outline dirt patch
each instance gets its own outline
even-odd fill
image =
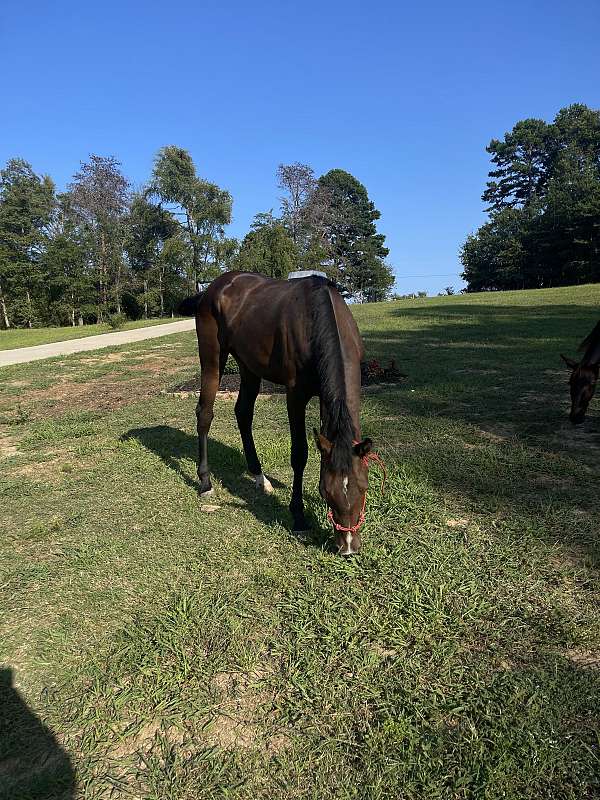
[[[542,488],[555,489],[560,489],[565,490],[571,488],[573,485],[573,479],[558,478],[558,477],[546,474],[540,474],[534,478],[534,484]]]
[[[116,373],[109,381],[106,375],[83,382],[64,380],[48,388],[33,391],[27,395],[26,399],[39,404],[36,409],[36,417],[41,418],[55,416],[54,408],[60,404],[60,411],[69,410],[114,410],[157,394],[160,390],[155,380],[168,371],[163,363],[149,369],[142,365],[138,369],[145,369],[150,380],[142,383],[133,378],[129,380],[114,380],[120,373]],[[172,371],[177,372],[176,366]],[[154,383],[150,382],[154,377]]]
[[[112,352],[99,356],[82,358],[81,363],[92,365],[114,363],[122,361],[129,356],[132,355],[132,351],[120,351],[118,352]]]
[[[239,391],[240,385],[240,374],[225,374],[222,378],[220,386],[219,396],[227,395],[230,397],[235,397]],[[183,396],[191,394],[199,394],[200,390],[200,376],[196,376],[175,386],[174,386],[171,393]],[[284,394],[286,390],[285,387],[263,380],[260,387],[260,394]]]
[[[465,518],[458,518],[456,519],[448,519],[445,523],[447,527],[456,528],[463,528],[468,526],[469,520]]]
[[[259,724],[259,710],[269,699],[269,695],[259,684],[266,672],[260,668],[248,673],[233,672],[217,674],[213,681],[219,701],[219,712],[206,730],[211,743],[224,749],[240,748],[244,749],[259,748],[275,753],[287,746],[287,738],[281,734],[268,736]]]
[[[173,359],[164,358],[159,356],[150,359],[138,360],[134,363],[124,365],[128,371],[138,373],[145,373],[152,377],[161,377],[173,375],[181,373],[182,363],[181,359],[174,363]],[[188,363],[191,365],[193,360],[191,358]]]
[[[481,429],[477,430],[477,435],[486,440],[495,444],[506,443],[514,435],[514,431],[507,427],[500,427],[498,426],[491,430]]]
[[[0,458],[9,458],[17,454],[18,449],[12,438],[8,437],[2,437],[0,440]]]
[[[488,375],[497,374],[501,371],[497,369],[489,369],[467,368],[455,370],[456,374],[463,374],[484,375],[482,376]]]
[[[161,727],[161,722],[153,720],[144,725],[132,735],[126,736],[116,745],[109,750],[109,757],[120,758],[131,755],[140,750],[149,751]]]
[[[382,645],[378,643],[373,643],[371,646],[371,650],[383,660],[391,660],[395,659],[398,655],[398,650],[391,648],[387,648]]]
[[[565,651],[564,655],[568,660],[579,668],[591,670],[600,670],[600,652],[581,649],[570,649]]]
[[[68,474],[81,471],[83,465],[80,457],[77,458],[75,463],[67,457],[61,455],[47,460],[29,464],[22,465],[11,470],[10,475],[22,477],[29,480],[56,482],[61,478]]]
[[[541,394],[533,392],[528,392],[520,397],[519,402],[520,404],[529,403],[540,403],[546,406],[556,403],[557,399],[556,395],[545,394]]]
[[[598,578],[598,571],[593,563],[593,558],[582,548],[577,548],[571,544],[568,550],[561,549],[561,551],[549,557],[549,563],[561,573],[567,572],[592,576]],[[590,513],[579,508],[574,508],[573,513],[579,516],[590,517]]]
[[[221,380],[218,395],[221,399],[234,399],[239,391],[241,378],[239,374],[224,374]],[[199,395],[201,379],[198,375],[175,386],[168,393],[182,397],[187,397],[193,394]],[[405,376],[401,376],[396,379],[377,380],[369,378],[367,383],[363,382],[363,389],[377,391],[394,387],[404,380]],[[263,379],[260,386],[259,395],[270,395],[285,394],[286,390],[284,386],[272,383]]]
[[[66,381],[36,393],[37,398],[56,403],[60,403],[69,408],[86,409],[111,410],[124,406],[133,400],[138,400],[155,393],[152,391],[148,391],[146,387],[136,387],[135,392],[128,388],[123,382],[107,382],[105,377],[94,379],[85,383],[77,383]],[[126,393],[126,387],[131,391]],[[48,415],[52,415],[50,409]]]

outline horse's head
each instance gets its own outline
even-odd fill
[[[579,424],[583,423],[588,406],[594,394],[595,388],[599,373],[599,363],[583,365],[561,354],[561,357],[571,371],[570,380],[571,408],[570,419],[573,424]]]
[[[320,493],[329,508],[329,517],[335,527],[337,551],[343,555],[354,555],[360,550],[361,542],[359,530],[364,520],[365,499],[368,486],[368,462],[367,457],[372,447],[372,441],[368,438],[353,445],[350,465],[350,469],[342,470],[335,467],[335,460],[332,456],[334,444],[314,429],[315,442],[321,454],[320,485]]]

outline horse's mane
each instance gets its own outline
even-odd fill
[[[581,351],[585,351],[581,363],[584,366],[596,364],[600,361],[600,322],[598,322],[594,328],[586,338],[581,343],[578,349]]]
[[[335,283],[321,278],[312,278],[312,320],[311,343],[320,385],[320,394],[326,411],[325,434],[332,443],[331,462],[333,469],[348,474],[351,470],[355,431],[347,404],[345,374],[343,356],[337,323],[330,293],[330,287],[335,288]]]

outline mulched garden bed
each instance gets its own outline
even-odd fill
[[[377,386],[400,383],[407,376],[397,370],[395,362],[391,361],[388,367],[382,368],[376,360],[361,363],[361,380],[362,386]],[[196,376],[175,386],[169,391],[173,394],[200,393],[200,375]],[[225,373],[221,381],[219,391],[227,393],[235,393],[239,391],[240,383],[240,373]],[[285,394],[285,387],[263,380],[260,389],[261,395]]]

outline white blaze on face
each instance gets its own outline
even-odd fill
[[[345,476],[342,481],[344,495],[347,497],[348,485],[348,476]]]
[[[345,544],[344,542],[345,547],[340,549],[340,555],[353,555],[354,553],[352,546],[352,532],[349,531],[344,534]]]

